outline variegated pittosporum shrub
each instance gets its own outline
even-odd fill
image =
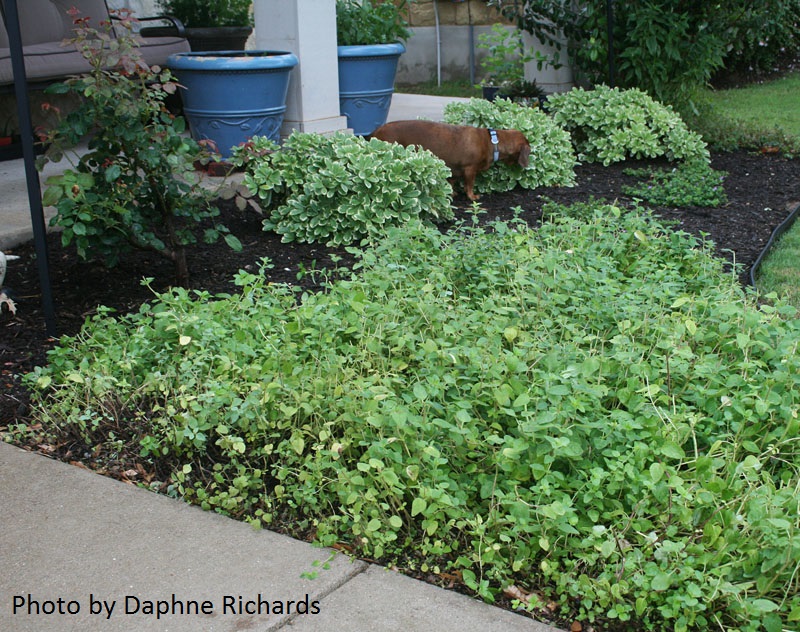
[[[549,96],[547,107],[556,123],[570,133],[580,162],[601,162],[604,166],[630,158],[650,158],[665,157],[671,160],[693,161],[698,160],[709,161],[709,154],[706,144],[698,134],[690,130],[676,112],[669,106],[657,102],[644,92],[637,89],[622,90],[601,85],[591,90],[577,88],[565,93]]]
[[[497,163],[477,177],[475,188],[478,192],[508,191],[518,186],[529,190],[544,186],[572,186],[575,181],[574,169],[576,162],[569,135],[540,110],[520,105],[504,99],[498,99],[492,102],[482,99],[471,99],[467,101],[453,102],[445,106],[444,119],[447,123],[499,129],[516,129],[523,133],[531,145],[531,154],[528,168],[524,169],[516,165]]]
[[[450,173],[444,162],[429,152],[340,133],[328,136],[296,132],[288,138],[281,149],[268,139],[257,137],[234,152],[234,162],[246,168],[244,184],[260,199],[269,212],[263,228],[280,233],[284,242],[324,243],[328,245],[344,245],[383,235],[389,227],[420,220],[439,221],[452,219]]]

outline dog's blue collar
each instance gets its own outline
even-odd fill
[[[493,146],[493,161],[496,162],[500,159],[499,145],[499,141],[498,136],[496,130],[490,128],[488,129],[490,136],[491,142]]]

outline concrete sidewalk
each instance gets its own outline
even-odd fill
[[[0,549],[4,566],[0,579],[0,629],[16,632],[74,631],[235,631],[240,630],[314,632],[345,630],[352,632],[428,632],[438,630],[532,632],[557,632],[554,628],[440,588],[268,531],[258,531],[245,524],[82,469],[0,443]]]
[[[266,631],[290,629],[296,632],[374,632],[459,630],[465,632],[559,632],[555,628],[378,567],[268,531],[257,531],[245,524],[82,469],[0,443],[0,552],[4,570],[0,575],[0,630],[13,632],[86,631]],[[22,160],[0,163],[0,249],[8,248],[32,236]],[[392,120],[421,117],[439,119],[447,99],[396,94],[390,116]]]
[[[0,251],[8,250],[33,238],[31,219],[24,163],[22,159],[0,162],[0,218]],[[45,186],[45,181],[51,175],[60,173],[66,166],[61,164],[48,164],[39,178],[43,193]],[[45,208],[45,219],[47,224],[54,213],[54,208]]]

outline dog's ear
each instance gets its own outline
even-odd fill
[[[519,151],[517,163],[523,168],[527,168],[529,164],[529,158],[531,151],[531,149],[529,144],[526,140]]]

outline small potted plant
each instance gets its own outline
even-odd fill
[[[0,129],[0,161],[13,160],[22,158],[23,154],[22,140],[14,119],[9,117]],[[45,148],[41,142],[35,142],[34,147],[34,151],[36,155],[42,154]]]
[[[244,50],[247,39],[252,32],[252,0],[159,0],[159,8],[164,14],[178,19],[185,28],[185,34],[192,51]]]
[[[0,156],[1,156],[8,152],[10,147],[12,147],[15,143],[19,142],[19,137],[13,133],[13,127],[10,119],[7,119],[0,132]]]
[[[393,93],[398,60],[405,48],[402,42],[410,36],[407,22],[404,16],[405,0],[396,4],[390,1],[364,0],[338,0],[336,5],[339,72],[340,114],[347,117],[349,127],[358,135],[367,135],[386,122]]]
[[[530,81],[522,79],[501,87],[496,96],[506,99],[518,104],[531,107],[542,107],[547,99],[547,92],[537,84],[536,80]]]
[[[487,51],[480,63],[484,74],[481,84],[484,98],[492,101],[503,89],[509,89],[515,85],[521,85],[524,81],[524,64],[535,58],[525,48],[521,32],[517,29],[510,30],[501,24],[494,24],[489,32],[481,34],[478,39],[478,48]]]

